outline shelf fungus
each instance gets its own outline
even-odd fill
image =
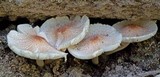
[[[64,17],[58,17],[49,19],[45,22],[43,23],[41,27],[41,31],[45,32],[50,43],[50,44],[58,50],[64,50],[68,47],[72,45],[74,45],[80,42],[85,36],[88,31],[89,27],[89,18],[87,16],[83,16],[82,19],[80,16],[76,16],[76,17],[72,19],[70,17],[70,19],[66,16],[62,16]]]
[[[24,57],[37,60],[37,63],[42,63],[41,65],[43,65],[43,63],[39,60],[54,59],[62,58],[64,57],[66,61],[66,59],[67,53],[62,52],[57,50],[49,44],[45,34],[39,30],[41,28],[37,27],[39,26],[32,28],[32,26],[28,24],[20,24],[22,25],[18,25],[17,30],[16,32],[16,30],[12,30],[8,33],[7,38],[8,45],[11,50],[12,50],[17,54]]]
[[[122,40],[122,35],[112,27],[108,25],[98,24],[92,24],[94,25],[90,25],[89,31],[83,40],[79,43],[75,45],[69,47],[68,49],[70,53],[71,54],[75,57],[79,59],[93,59],[93,63],[96,64],[98,63],[98,56],[105,52],[113,50],[117,48],[120,44]]]
[[[123,20],[125,21],[118,22],[113,25],[113,27],[119,31],[121,33],[122,33],[123,38],[122,42],[130,42],[128,43],[136,42],[140,42],[148,39],[155,35],[158,29],[157,24],[156,26],[156,21],[146,20],[139,20],[135,21]]]

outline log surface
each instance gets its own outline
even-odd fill
[[[108,18],[125,19],[137,19],[141,18],[150,19],[155,19],[160,20],[160,0],[1,0],[0,3],[0,17],[7,16],[11,17],[9,18],[14,18],[18,16],[26,17],[30,19],[38,19],[52,16],[73,15],[86,15],[90,17]]]

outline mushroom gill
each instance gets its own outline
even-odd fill
[[[121,42],[120,46],[114,50],[106,52],[105,55],[109,55],[119,51],[122,50],[127,47],[130,43],[125,42]]]

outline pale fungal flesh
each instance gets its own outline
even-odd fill
[[[71,46],[68,48],[69,52],[75,57],[79,59],[91,59],[97,57],[103,53],[104,52],[110,51],[116,49],[120,44],[122,40],[122,35],[118,32],[112,27],[108,25],[96,24],[92,24],[94,25],[90,25],[89,31],[83,40],[79,43],[77,45]]]
[[[19,31],[12,30],[8,33],[7,38],[8,45],[10,49],[14,51],[15,53],[19,55],[27,58],[39,60],[54,59],[63,58],[63,56],[66,60],[67,53],[62,52],[57,50],[50,45],[47,40],[46,35],[42,32],[39,31],[39,27],[38,26],[34,28],[32,28],[32,26],[28,24],[20,24],[22,25],[18,25],[17,30]]]
[[[157,24],[156,26],[156,21],[144,20],[142,20],[134,21],[125,20],[114,24],[113,27],[117,29],[121,34],[122,32],[123,40],[121,41],[126,42],[138,42],[146,40],[150,38],[155,35],[158,29]]]
[[[105,52],[105,55],[109,55],[119,51],[122,50],[127,47],[130,43],[125,42],[121,42],[120,46],[116,49],[111,51]]]
[[[74,45],[80,42],[85,36],[88,31],[89,25],[89,20],[87,16],[83,16],[82,18],[79,16],[77,16],[72,20],[65,16],[63,17],[58,17],[49,19],[45,22],[44,23],[43,25],[42,23],[41,30],[42,31],[46,33],[44,34],[46,34],[49,41],[52,46],[59,50],[64,50],[71,45]]]

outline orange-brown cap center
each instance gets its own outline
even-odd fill
[[[121,32],[123,35],[124,36],[136,36],[143,35],[144,34],[146,30],[143,26],[132,24],[128,25],[127,25],[122,28]]]

